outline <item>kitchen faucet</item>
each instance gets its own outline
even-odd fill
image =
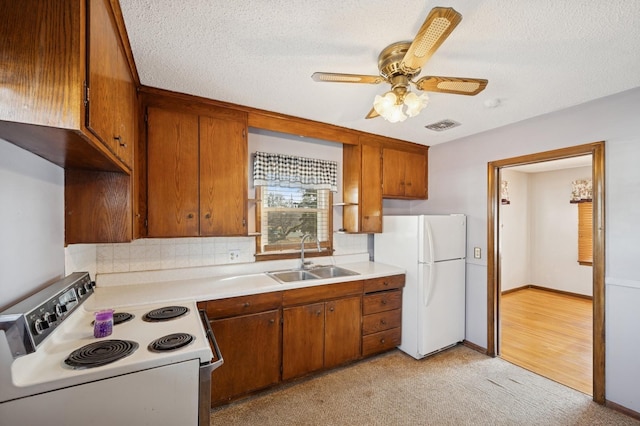
[[[301,262],[300,269],[304,270],[307,266],[311,264],[313,262],[307,261],[309,262],[305,262],[304,257],[304,243],[307,238],[311,238],[312,236],[311,235],[307,233],[301,238]],[[320,241],[316,238],[316,240],[318,252],[321,252]]]

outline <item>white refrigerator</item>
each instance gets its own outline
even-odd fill
[[[426,356],[456,344],[465,338],[465,268],[466,246],[466,216],[458,214],[450,215],[422,215],[404,216],[392,215],[383,217],[383,232],[374,236],[374,261],[397,266],[406,270],[406,281],[403,293],[402,318],[402,342],[399,348],[416,359],[420,359]]]

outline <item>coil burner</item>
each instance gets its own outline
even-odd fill
[[[192,335],[187,333],[174,333],[162,337],[153,341],[149,344],[148,349],[152,352],[164,352],[176,350],[186,346],[193,342],[196,338]]]
[[[125,340],[106,340],[92,343],[84,346],[74,351],[65,359],[64,363],[74,369],[81,369],[98,367],[109,364],[131,355],[139,346],[136,342]]]
[[[142,320],[149,322],[158,322],[171,320],[182,316],[188,313],[189,309],[183,306],[167,306],[150,311],[143,316]]]

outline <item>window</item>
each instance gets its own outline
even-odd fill
[[[592,202],[590,201],[578,203],[578,263],[581,265],[586,265],[591,266],[593,261],[592,250],[593,244],[592,231],[593,233],[592,220]]]
[[[257,239],[257,253],[265,255],[285,255],[280,257],[299,257],[301,238],[308,233],[312,237],[305,241],[305,248],[310,250],[310,255],[317,251],[318,241],[324,254],[332,254],[331,227],[331,219],[332,213],[331,206],[332,195],[330,191],[325,189],[310,189],[268,186],[257,188],[261,202],[260,208],[256,209],[257,215],[256,222],[259,227],[260,235]],[[292,255],[286,256],[287,252]]]
[[[317,248],[319,243],[322,255],[332,255],[332,192],[337,191],[337,162],[278,154],[256,152],[254,162],[254,185],[256,189],[256,198],[260,200],[256,209],[256,228],[260,231],[256,241],[256,257],[262,260],[299,257],[300,253],[300,245],[304,236],[308,234],[311,238],[305,239],[305,249],[309,249],[308,256],[318,256]]]

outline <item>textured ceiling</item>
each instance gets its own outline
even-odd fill
[[[640,0],[546,0],[524,1],[502,0],[451,0],[445,3],[429,1],[347,0],[302,1],[282,0],[226,1],[220,0],[120,0],[134,56],[142,84],[297,116],[427,145],[438,144],[640,86]],[[310,75],[315,71],[377,75],[377,56],[383,48],[396,41],[412,40],[431,9],[437,6],[452,7],[462,14],[463,20],[423,68],[421,75],[484,78],[490,80],[486,90],[474,97],[429,92],[430,104],[416,117],[394,125],[381,118],[365,120],[375,95],[390,90],[386,83],[377,85],[313,82]],[[434,132],[423,127],[444,119],[452,119],[462,125],[443,132]]]

